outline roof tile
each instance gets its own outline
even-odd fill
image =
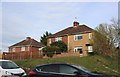
[[[66,35],[68,35],[80,33],[85,33],[83,32],[87,33],[85,32],[91,32],[93,29],[85,25],[80,25],[75,27],[73,26],[74,27],[69,27],[54,34],[48,37],[58,37]]]
[[[30,38],[31,39],[26,39],[11,46],[10,47],[23,46],[27,46],[28,45],[38,47],[44,47],[44,45],[39,42],[35,40]]]

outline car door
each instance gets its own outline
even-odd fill
[[[60,65],[59,66],[59,72],[61,73],[58,73],[62,76],[60,77],[75,77],[77,76],[73,73],[76,71],[79,71],[77,69],[68,65],[62,64]]]
[[[58,73],[59,72],[59,68],[58,65],[52,64],[48,65],[45,65],[36,69],[40,72],[38,74],[39,76],[40,77],[60,77]]]
[[[59,64],[59,73],[61,76],[62,77],[89,77],[87,74],[79,69],[76,68],[70,65],[65,64],[61,64],[60,66]],[[78,72],[78,74],[74,73],[77,72]]]

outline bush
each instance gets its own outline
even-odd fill
[[[54,52],[58,53],[60,51],[58,47],[56,46],[45,46],[47,47],[43,48],[43,54],[48,56],[49,57],[54,57],[52,56],[56,53]]]
[[[59,52],[67,52],[67,45],[62,41],[59,41],[51,43],[51,46],[57,46],[59,48]]]
[[[90,56],[94,56],[96,54],[93,52],[89,52],[88,55]]]

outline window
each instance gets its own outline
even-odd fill
[[[80,47],[75,47],[74,50],[75,53],[78,52],[81,54],[83,53],[81,45]]]
[[[37,67],[38,72],[39,71],[46,72],[51,72],[58,73],[59,71],[59,66],[57,65],[43,65],[45,66]]]
[[[88,52],[93,52],[93,47],[92,46],[88,46]]]
[[[74,38],[74,40],[81,40],[82,38],[82,34],[78,34],[80,35],[75,35]]]
[[[70,66],[66,65],[60,65],[60,73],[73,74],[74,74],[75,70],[76,71],[78,70]]]
[[[51,44],[51,38],[49,38],[49,44]]]
[[[21,47],[21,51],[25,51],[25,47]]]
[[[91,41],[92,37],[92,33],[89,33],[89,38]]]
[[[12,52],[15,52],[16,50],[16,48],[12,48]]]
[[[62,41],[62,37],[57,37],[56,36],[55,41]]]
[[[1,65],[3,69],[14,69],[19,68],[14,62],[8,61],[2,61],[2,65]],[[1,63],[0,62],[0,64],[1,64]]]

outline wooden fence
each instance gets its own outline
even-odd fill
[[[3,53],[2,59],[13,60],[20,60],[27,59],[38,58],[42,58],[43,57],[41,51],[30,51],[32,52],[28,51],[23,51],[25,52],[6,52],[8,53],[4,52]]]

